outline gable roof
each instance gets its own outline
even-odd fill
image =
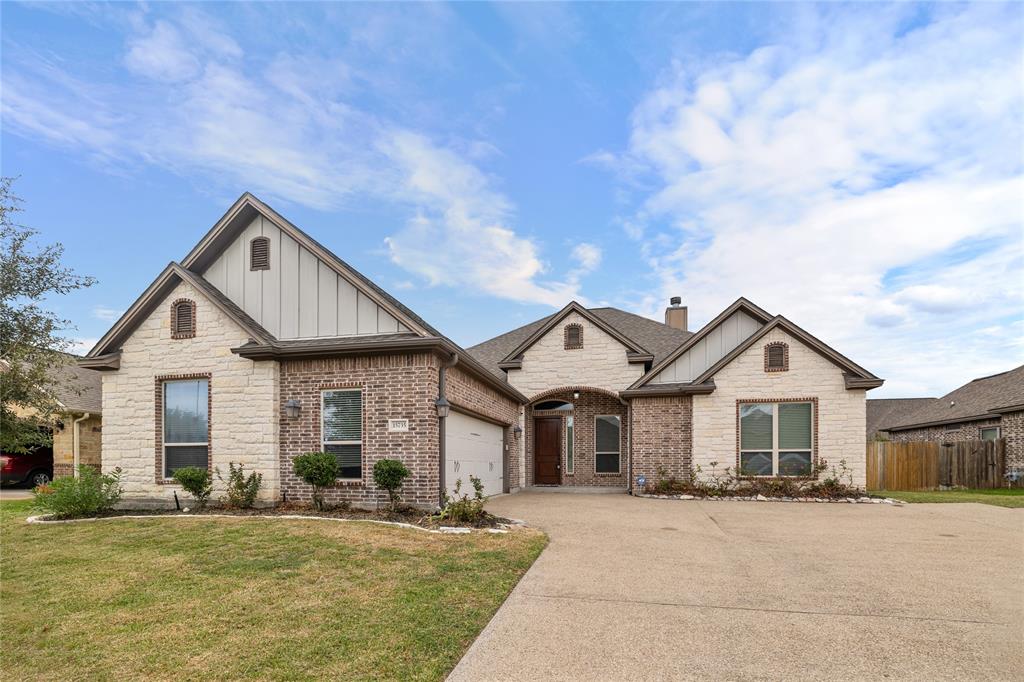
[[[89,367],[114,369],[105,365],[90,362],[91,359],[98,359],[118,352],[123,343],[180,282],[185,282],[191,285],[202,293],[218,308],[247,332],[256,340],[268,343],[275,338],[233,302],[202,278],[187,270],[175,262],[171,262],[97,343],[79,364],[84,367]]]
[[[688,350],[694,346],[718,326],[736,312],[741,311],[757,320],[763,324],[771,320],[771,315],[745,298],[740,297],[713,319],[655,365],[626,390],[636,390],[648,384],[654,377]]]
[[[993,418],[1002,412],[1024,411],[1024,365],[1005,372],[975,379],[934,401],[898,419],[894,419],[885,424],[883,430],[893,431]]]
[[[204,272],[216,259],[257,216],[262,216],[317,257],[322,262],[405,325],[420,335],[441,336],[439,332],[419,316],[357,270],[249,192],[245,192],[239,198],[185,257],[181,265],[192,272]]]
[[[681,330],[620,309],[608,307],[586,309],[589,313],[648,351],[653,357],[653,362],[657,362],[691,336],[692,332]],[[493,373],[499,376],[505,376],[499,364],[528,339],[546,325],[563,312],[559,312],[539,319],[468,348],[468,352]]]
[[[928,404],[935,402],[938,398],[927,397],[921,398],[871,399],[866,400],[866,438],[870,441],[875,439],[879,431],[884,431],[883,424],[898,423],[917,410]]]

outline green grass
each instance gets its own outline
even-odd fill
[[[162,680],[205,679],[443,679],[547,543],[544,534],[528,529],[505,534],[435,535],[373,524],[240,518],[228,519],[163,518],[103,521],[49,526],[26,524],[30,501],[0,502],[0,639],[3,643],[4,678],[24,680],[145,678]]]
[[[879,491],[872,494],[889,497],[911,503],[961,503],[972,502],[1012,508],[1024,508],[1024,488],[1015,488],[1011,489],[977,489],[917,492]]]

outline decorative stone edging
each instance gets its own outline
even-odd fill
[[[707,501],[738,501],[816,503],[870,504],[903,505],[907,502],[890,498],[872,498],[866,496],[830,499],[826,498],[798,497],[766,497],[762,495],[752,496],[737,496],[701,497],[687,494],[675,495],[669,495],[637,493],[633,496],[650,499],[698,500]]]
[[[510,524],[499,524],[498,528],[475,529],[464,527],[441,526],[436,529],[425,528],[411,523],[366,519],[354,519],[293,514],[285,515],[255,515],[170,513],[168,514],[129,514],[73,519],[54,519],[46,515],[29,516],[25,521],[30,524],[63,524],[124,519],[185,518],[198,519],[202,518],[217,519],[223,518],[238,519],[268,519],[309,520],[343,522],[368,523],[411,529],[434,534],[468,534],[475,530],[496,534],[506,534],[512,526],[525,526],[524,522],[515,520]]]

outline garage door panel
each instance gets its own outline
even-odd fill
[[[450,494],[453,494],[456,481],[462,479],[461,493],[471,495],[473,491],[469,476],[479,477],[484,486],[484,494],[489,496],[503,492],[504,479],[503,474],[503,427],[458,412],[452,411],[446,421],[446,447],[445,451],[446,467],[446,485]]]

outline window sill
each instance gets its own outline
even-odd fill
[[[336,479],[332,487],[348,487],[363,486],[365,482],[361,479]]]

